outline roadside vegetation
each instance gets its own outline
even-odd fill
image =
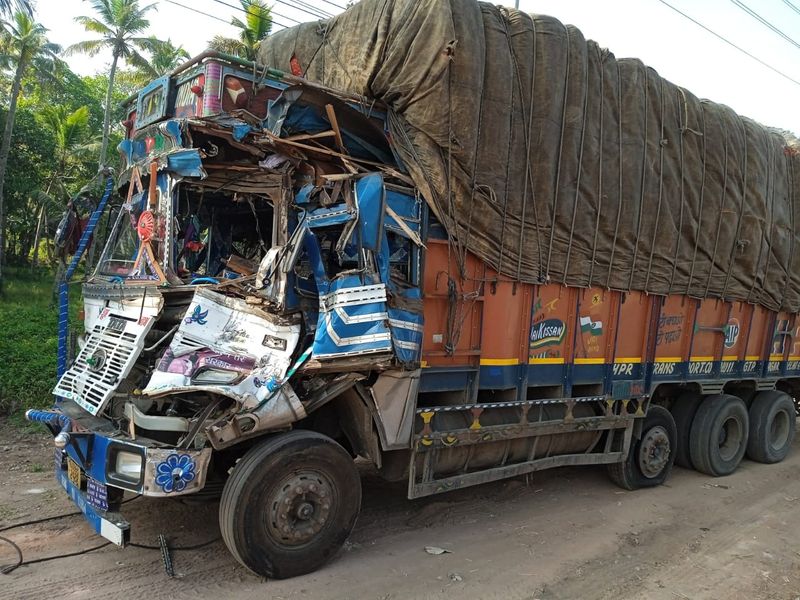
[[[87,219],[99,199],[98,166],[118,167],[116,147],[123,135],[122,101],[152,79],[168,73],[190,57],[185,49],[169,40],[160,40],[149,33],[150,20],[158,16],[152,4],[138,0],[89,0],[83,15],[74,18],[86,31],[85,39],[64,49],[51,42],[49,31],[37,21],[36,4],[25,0],[0,0],[0,417],[20,422],[25,408],[47,406],[52,400],[50,393],[56,381],[57,313],[53,286],[71,257],[63,244],[55,242],[56,231],[71,200],[76,208],[76,219]],[[231,21],[240,31],[239,39],[215,38],[208,46],[250,58],[271,28],[270,8],[260,0],[242,0]],[[83,77],[71,71],[65,59],[74,54],[96,55],[102,51],[109,55],[106,71]],[[79,276],[75,276],[70,296],[73,329],[81,328],[76,315],[80,307]],[[95,233],[96,246],[103,243],[103,227]],[[100,254],[96,248],[86,254],[90,262]]]

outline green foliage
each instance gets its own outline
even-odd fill
[[[245,12],[244,21],[234,16],[230,23],[240,30],[238,39],[216,35],[209,43],[209,48],[253,61],[255,60],[261,41],[269,35],[272,27],[272,21],[270,7],[262,0],[240,0],[242,8]]]
[[[53,284],[52,274],[45,272],[30,273],[26,271],[8,269],[5,285],[5,299],[0,304],[0,320],[4,325],[4,332],[0,339],[0,363],[3,367],[0,371],[0,414],[13,414],[18,417],[28,408],[39,408],[49,406],[52,402],[51,391],[56,382],[57,310],[51,303]]]
[[[140,84],[145,85],[151,80],[168,74],[184,62],[190,58],[190,56],[183,46],[175,46],[169,38],[165,41],[161,41],[151,36],[152,49],[150,59],[146,69],[140,69],[140,73],[144,77]]]
[[[43,181],[54,171],[56,164],[54,149],[56,144],[53,134],[41,125],[33,111],[26,108],[19,108],[16,115],[14,135],[7,166],[4,194],[6,215],[8,256],[9,262],[16,262],[21,258],[27,258],[27,252],[33,242],[38,208],[35,199]],[[0,109],[0,124],[4,125],[7,111]]]
[[[111,117],[115,107],[113,100],[115,77],[119,58],[139,69],[149,69],[148,62],[139,51],[155,51],[159,41],[154,38],[140,36],[149,25],[146,15],[155,5],[140,6],[139,0],[89,0],[96,16],[76,16],[75,21],[83,26],[86,32],[95,35],[94,39],[85,40],[72,45],[66,50],[66,54],[82,53],[93,57],[104,49],[110,49],[112,53],[112,61],[109,73],[104,110],[104,120],[99,160],[101,167],[107,165],[106,159],[109,142]]]
[[[94,39],[79,42],[67,48],[67,54],[82,53],[94,56],[104,49],[109,48],[116,57],[124,59],[134,65],[147,64],[145,58],[141,56],[140,51],[153,49],[153,39],[139,35],[147,29],[149,22],[145,16],[147,12],[154,8],[153,4],[140,6],[138,0],[90,0],[90,4],[96,16],[80,16],[75,18],[76,22],[82,25],[87,32],[99,36]]]
[[[53,105],[63,106],[72,111],[76,110],[82,106],[88,107],[89,115],[89,126],[92,131],[98,133],[102,130],[103,110],[102,100],[105,94],[108,78],[101,75],[99,84],[95,81],[98,77],[80,77],[68,68],[63,68],[59,78],[55,80],[50,79],[46,80],[30,76],[23,79],[23,91],[20,101],[20,106],[28,107],[34,110]]]
[[[31,16],[33,12],[30,0],[0,0],[0,14],[9,15],[13,14],[15,12],[21,12],[29,16]]]

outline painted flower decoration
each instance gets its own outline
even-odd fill
[[[166,493],[183,491],[188,483],[195,479],[195,464],[190,455],[184,454],[171,454],[162,462],[156,466],[156,484]]]
[[[190,324],[194,322],[198,323],[200,325],[205,325],[207,321],[206,320],[209,310],[203,311],[200,305],[196,305],[191,315],[190,315],[185,319],[185,323]]]

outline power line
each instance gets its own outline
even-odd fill
[[[314,18],[328,18],[334,16],[319,9],[313,9],[320,12],[313,12],[309,10],[289,4],[283,0],[275,0],[275,1],[294,9],[305,13]],[[241,12],[245,14],[249,14],[247,10],[243,6],[239,6],[220,0],[212,0],[217,3]],[[299,20],[273,11],[275,10],[270,9],[270,14],[292,21],[297,24],[302,23]],[[282,27],[288,28],[288,26],[274,20],[272,22]],[[293,0],[298,2],[301,0]]]
[[[763,17],[739,0],[731,0],[732,3],[768,28],[779,36],[793,45],[800,50],[800,43],[797,42],[784,32],[775,26]]]
[[[658,0],[658,1],[671,9],[694,23],[709,33],[710,33],[722,41],[731,46],[772,71],[799,86],[800,86],[800,81],[797,80],[775,68],[727,39],[721,35],[715,32],[701,23],[675,7],[664,0]]]
[[[342,10],[346,10],[346,6],[342,6],[329,0],[321,0],[324,2]]]
[[[310,5],[302,0],[274,0],[287,6],[300,10],[318,18],[329,18],[333,17],[333,14],[312,5]]]
[[[246,14],[251,14],[241,6],[237,6],[223,1],[224,0],[212,0],[218,4],[237,10]],[[270,9],[270,16],[275,15],[281,18],[285,18],[289,20],[299,24],[300,21],[275,12]],[[286,28],[289,27],[278,22],[271,18],[271,22],[282,27]]]
[[[163,0],[166,2],[180,7],[216,20],[224,23],[230,25],[230,22],[216,16],[185,5],[178,2],[174,0]]]
[[[164,1],[201,15],[203,15],[229,25],[232,23],[231,22],[217,16],[180,3],[175,0],[164,0]],[[289,28],[286,25],[272,20],[273,24],[283,28]],[[237,7],[230,5],[225,5],[230,7],[235,8]],[[224,1],[220,3],[225,4]]]
[[[794,11],[799,14],[800,14],[800,8],[799,8],[791,2],[788,0],[783,0],[784,4],[788,6]]]

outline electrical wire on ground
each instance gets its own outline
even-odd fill
[[[9,574],[21,566],[41,563],[66,558],[83,555],[111,545],[110,541],[88,548],[72,552],[26,560],[20,547],[16,542],[4,536],[0,536],[0,541],[7,543],[14,549],[17,555],[16,562],[5,565],[0,565],[0,574]],[[74,516],[81,515],[80,510],[39,519],[31,520],[2,527],[0,532]],[[196,550],[209,545],[219,540],[219,536],[207,541],[188,546],[170,546],[169,551],[187,551]],[[160,551],[162,547],[130,542],[128,545],[136,548]],[[124,504],[132,501],[142,496],[136,496],[122,502]]]

